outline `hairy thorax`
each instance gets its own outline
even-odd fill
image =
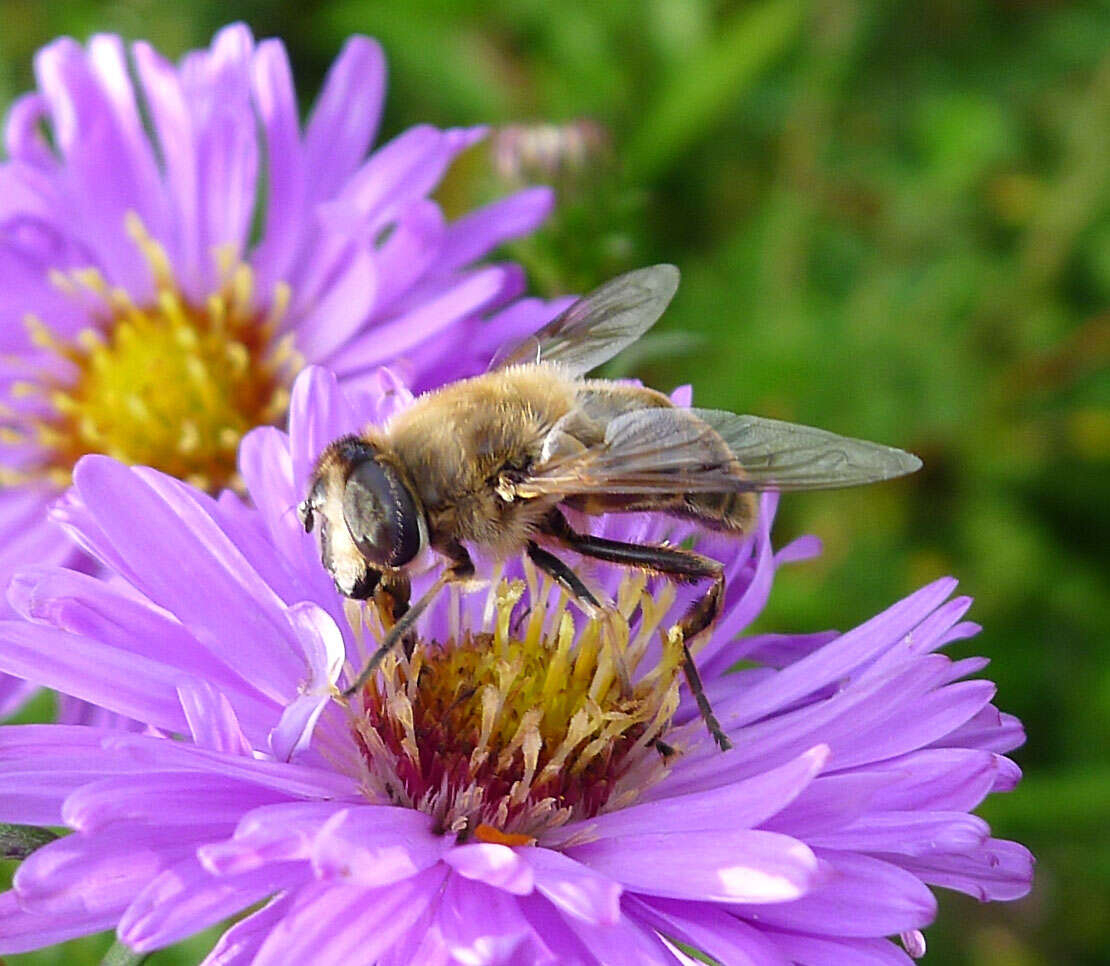
[[[439,534],[451,535],[497,553],[515,551],[555,501],[545,500],[505,502],[495,491],[501,473],[526,470],[538,457],[548,430],[574,406],[578,383],[550,365],[521,366],[455,383],[418,398],[410,408],[398,414],[386,430],[391,448],[408,471],[428,517],[432,540]]]

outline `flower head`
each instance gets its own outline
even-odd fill
[[[163,474],[95,456],[83,459],[57,517],[114,576],[108,580],[48,566],[19,574],[11,598],[25,620],[0,623],[0,667],[147,723],[152,733],[135,736],[93,727],[32,726],[1,731],[0,821],[68,825],[74,833],[33,853],[0,900],[0,952],[12,952],[109,927],[137,951],[155,949],[265,901],[223,935],[211,962],[669,963],[686,961],[677,943],[703,951],[720,962],[908,962],[892,935],[917,953],[936,906],[929,885],[960,889],[989,900],[1015,898],[1028,890],[1032,860],[1020,845],[995,839],[971,811],[988,793],[1013,787],[1019,771],[1001,754],[1022,742],[1020,724],[993,708],[990,682],[964,679],[984,662],[950,660],[937,649],[978,630],[961,619],[969,604],[939,580],[846,634],[742,635],[767,598],[777,566],[817,552],[811,538],[772,552],[769,531],[776,499],[764,496],[759,530],[744,542],[713,545],[729,576],[723,616],[698,656],[710,699],[735,748],[719,753],[680,680],[673,625],[689,591],[599,568],[591,579],[616,602],[613,618],[588,621],[515,562],[483,592],[455,595],[424,615],[412,654],[394,654],[353,700],[337,699],[381,634],[375,611],[339,598],[293,513],[315,457],[329,440],[407,403],[403,386],[383,375],[383,392],[351,402],[327,373],[311,368],[294,385],[289,435],[266,427],[246,437],[239,464],[254,504],[209,496]],[[683,539],[690,533],[650,517],[605,518],[600,531],[627,540]],[[622,661],[632,687],[617,682]]]

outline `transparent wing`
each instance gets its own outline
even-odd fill
[[[617,417],[609,423],[603,443],[575,450],[557,444],[546,448],[543,459],[517,491],[522,496],[600,492],[625,493],[666,493],[820,489],[845,487],[881,481],[913,472],[922,466],[917,456],[884,445],[843,437],[823,430],[780,421],[711,410],[662,408],[639,410]]]
[[[679,270],[671,265],[661,264],[630,272],[613,279],[579,300],[541,329],[524,340],[500,350],[491,363],[490,369],[501,369],[512,365],[542,362],[559,363],[576,375],[585,374],[603,363],[634,342],[658,320],[676,292],[679,281]]]

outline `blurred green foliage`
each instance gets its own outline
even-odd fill
[[[788,497],[780,509],[779,540],[814,531],[826,541],[824,558],[783,574],[762,625],[784,630],[851,626],[934,576],[958,574],[986,631],[959,651],[990,655],[1001,707],[1023,717],[1030,741],[1016,756],[1028,775],[1017,794],[994,797],[983,810],[998,834],[1027,842],[1039,857],[1036,891],[1022,903],[986,907],[950,896],[928,937],[933,964],[1099,964],[1110,959],[1110,592],[1108,576],[1110,408],[1110,4],[1054,0],[755,0],[613,0],[609,2],[312,0],[307,3],[0,0],[0,104],[29,86],[32,51],[55,34],[111,30],[149,39],[173,56],[205,42],[218,25],[237,17],[288,44],[306,107],[347,33],[370,33],[383,41],[392,67],[385,135],[415,123],[569,124],[587,117],[601,126],[505,136],[500,166],[486,147],[461,162],[441,196],[454,211],[507,190],[524,175],[558,184],[563,204],[547,230],[511,249],[544,293],[584,290],[620,270],[657,259],[683,268],[684,286],[657,334],[626,364],[661,389],[692,380],[699,403],[797,420],[910,448],[923,455],[927,469],[913,478],[865,490]],[[10,962],[91,962],[108,944],[77,943]],[[589,132],[586,160],[551,168],[550,147],[564,148]],[[153,963],[193,963],[212,938],[153,956]]]

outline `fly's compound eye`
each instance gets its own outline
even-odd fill
[[[420,552],[422,544],[422,529],[420,525],[420,514],[412,494],[393,470],[371,458],[357,463],[347,476],[343,497],[343,514],[349,532],[359,551],[370,563],[383,567],[397,568],[409,563]]]

